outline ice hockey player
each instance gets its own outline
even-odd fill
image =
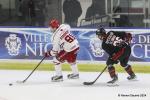
[[[120,63],[120,64],[125,70],[129,75],[127,78],[128,80],[132,80],[136,78],[136,76],[131,67],[132,66],[128,64],[129,58],[131,53],[131,49],[130,45],[132,38],[132,37],[131,33],[128,33],[120,31],[110,31],[106,33],[105,29],[102,27],[100,27],[100,28],[96,30],[96,34],[101,41],[102,39],[102,49],[107,53],[108,53],[109,56],[106,63],[108,68],[108,71],[112,80],[107,82],[108,84],[112,84],[116,83],[117,80],[118,82],[118,77],[115,71],[115,67],[113,65],[118,63],[119,61]]]
[[[52,33],[51,39],[52,45],[52,49],[49,51],[48,51],[44,54],[46,58],[47,57],[53,56],[53,62],[55,65],[55,69],[56,75],[51,78],[52,81],[55,82],[63,81],[63,77],[62,73],[61,64],[66,61],[70,64],[72,71],[72,73],[67,75],[68,79],[75,79],[79,78],[79,74],[78,69],[76,62],[77,52],[78,54],[79,48],[79,44],[77,40],[70,31],[71,28],[70,27],[68,24],[62,24],[60,25],[59,21],[55,19],[54,19],[49,22],[49,26]]]

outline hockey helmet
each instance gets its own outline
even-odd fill
[[[52,28],[56,28],[57,29],[60,25],[59,21],[55,19],[54,19],[50,21],[49,26]]]
[[[100,28],[96,30],[96,35],[99,35],[97,36],[101,35],[105,35],[106,33],[105,29],[102,27],[100,27]]]

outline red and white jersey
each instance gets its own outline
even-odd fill
[[[70,32],[70,26],[66,24],[61,24],[57,30],[52,34],[51,40],[53,47],[51,51],[51,55],[54,56],[56,56],[60,50],[65,50],[66,52],[70,52],[74,50],[79,47],[79,44],[77,40]]]

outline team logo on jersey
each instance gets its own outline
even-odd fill
[[[17,56],[19,54],[19,50],[21,47],[21,39],[19,37],[18,38],[16,34],[10,34],[9,37],[8,36],[5,40],[5,45],[8,50],[9,55],[13,56]]]

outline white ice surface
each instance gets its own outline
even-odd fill
[[[64,81],[62,82],[51,82],[51,77],[54,73],[55,72],[43,71],[36,71],[29,79],[26,83],[22,84],[16,84],[15,82],[19,80],[20,81],[24,80],[30,73],[32,71],[27,71],[7,70],[0,70],[0,100],[150,100],[150,74],[137,74],[138,80],[139,81],[129,81],[125,78],[128,76],[126,73],[118,73],[119,80],[118,85],[119,83],[119,86],[113,87],[108,87],[106,83],[106,82],[110,80],[110,78],[107,72],[104,73],[98,80],[94,85],[88,86],[84,86],[82,83],[85,81],[92,81],[97,77],[99,73],[93,72],[81,72],[80,75],[80,79],[72,80],[67,79],[66,77],[69,72],[63,72],[64,77]],[[9,87],[9,83],[13,83],[13,85]],[[123,95],[127,95],[128,96],[123,96]],[[117,95],[122,95],[120,96]],[[135,96],[132,95],[137,95]]]

